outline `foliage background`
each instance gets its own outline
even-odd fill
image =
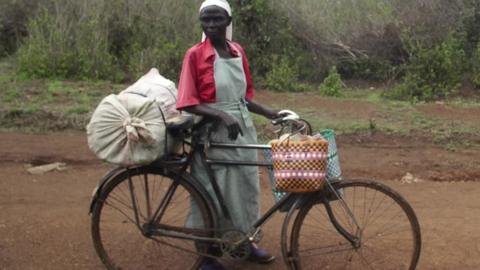
[[[246,48],[257,86],[274,90],[294,92],[303,91],[316,91],[334,65],[342,79],[357,79],[397,84],[385,92],[384,97],[405,99],[414,101],[445,99],[468,86],[480,88],[480,0],[295,0],[231,0],[234,12],[234,38]],[[201,0],[80,0],[0,0],[0,57],[11,56],[16,61],[16,74],[22,78],[42,78],[86,80],[106,80],[114,82],[131,82],[155,65],[163,75],[173,80],[178,78],[184,51],[200,40],[200,29],[197,22],[198,10]]]

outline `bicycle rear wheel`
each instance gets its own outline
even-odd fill
[[[414,212],[406,200],[393,190],[382,184],[367,180],[343,181],[333,185],[343,200],[331,200],[326,204],[321,202],[321,196],[312,196],[300,210],[295,220],[292,230],[291,247],[292,263],[295,269],[375,269],[388,270],[415,269],[419,258],[421,243],[420,227]],[[329,217],[327,209],[328,204],[338,225],[355,238],[356,242],[348,241],[334,226],[334,222]]]
[[[159,224],[155,223],[154,227],[181,232],[193,235],[200,230],[211,231],[213,219],[207,204],[197,189],[181,176],[175,175],[165,176],[162,168],[143,167],[123,172],[106,184],[93,208],[91,229],[93,241],[98,255],[108,269],[197,269],[204,258],[196,252],[205,252],[206,246],[200,251],[194,240],[175,238],[150,234],[146,228],[152,222],[154,214],[163,202],[167,204]],[[203,224],[187,225],[192,202],[198,207]],[[171,200],[167,199],[167,194],[171,194]]]

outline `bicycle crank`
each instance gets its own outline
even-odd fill
[[[252,250],[251,244],[246,235],[242,231],[230,230],[232,231],[227,231],[221,236],[222,242],[220,247],[224,255],[232,259],[237,260],[245,260],[249,257]]]

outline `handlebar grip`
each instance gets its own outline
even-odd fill
[[[283,121],[284,123],[284,121],[283,117],[282,117],[275,119],[270,122],[274,125],[276,125],[281,124]]]
[[[298,115],[298,114],[288,110],[283,110],[278,113],[281,114],[283,113],[284,115],[279,118],[272,120],[272,124],[275,125],[277,125],[285,122],[291,120],[295,121],[300,119]]]

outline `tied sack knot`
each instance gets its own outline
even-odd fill
[[[136,117],[127,117],[123,123],[123,127],[127,133],[127,137],[128,141],[139,142],[141,141],[145,143],[150,145],[155,143],[155,140],[151,132],[147,127],[144,120],[141,119]]]

